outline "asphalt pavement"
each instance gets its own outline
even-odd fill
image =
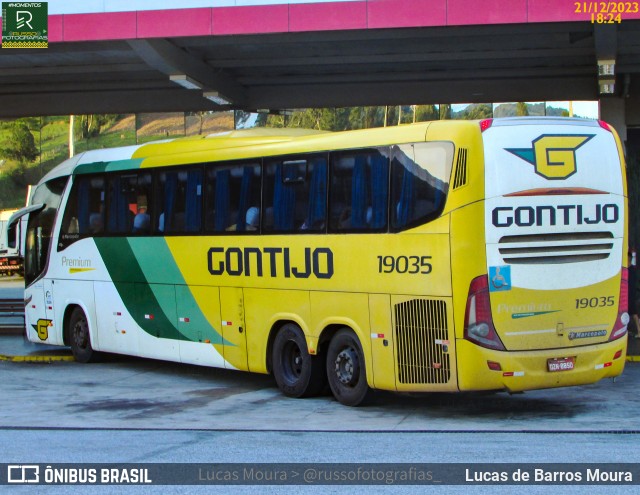
[[[377,391],[371,406],[353,409],[340,405],[330,396],[293,400],[282,395],[270,376],[123,356],[110,355],[101,363],[83,364],[74,362],[69,349],[26,342],[20,329],[11,333],[0,329],[0,395],[3,399],[3,413],[0,428],[112,428],[167,429],[243,431],[416,431],[587,432],[638,432],[640,363],[628,362],[622,376],[586,386],[534,391],[516,395],[471,393],[459,394],[400,394]],[[0,297],[11,291],[20,291],[19,281],[4,282],[0,289]],[[631,346],[637,347],[636,339],[630,339]]]
[[[3,460],[25,464],[109,462],[114,463],[302,463],[402,462],[443,463],[552,463],[559,468],[580,462],[620,463],[633,462],[637,446],[639,407],[640,362],[628,362],[621,377],[586,386],[528,392],[524,394],[399,394],[377,391],[370,406],[358,408],[344,407],[329,396],[295,400],[282,395],[270,376],[121,356],[108,356],[103,362],[85,365],[73,361],[69,349],[26,342],[19,329],[0,333],[0,354],[11,359],[0,360],[0,395],[2,402],[0,456]],[[350,486],[245,486],[188,486],[188,493],[204,493],[363,493],[363,488]],[[185,493],[185,486],[139,487],[100,486],[90,488],[97,493]],[[368,486],[365,493],[431,493],[430,487]],[[30,493],[86,493],[86,486],[30,486]],[[464,493],[513,494],[513,486],[464,486]],[[0,281],[0,297],[17,297],[21,295],[20,281]],[[606,493],[636,493],[632,486],[606,486]],[[527,493],[549,493],[549,486],[528,486],[517,489]],[[460,486],[439,485],[436,493],[460,493]],[[584,493],[584,486],[561,486],[563,494]],[[638,347],[635,339],[630,341],[632,351]]]

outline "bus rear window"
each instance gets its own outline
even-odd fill
[[[393,146],[391,150],[392,169],[391,190],[391,204],[392,230],[397,231],[424,223],[437,217],[443,209],[448,191],[454,152],[454,144],[447,142],[431,142],[427,143],[407,144]]]

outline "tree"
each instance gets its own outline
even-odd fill
[[[518,102],[516,106],[516,115],[519,116],[528,116],[529,114],[528,107],[526,103],[524,102]]]
[[[440,116],[439,117],[439,112],[434,105],[421,105],[416,107],[416,121],[419,122],[425,121],[438,120]]]
[[[385,107],[377,106],[369,106],[367,107],[351,107],[348,111],[348,120],[346,129],[366,129],[384,126]]]
[[[8,159],[14,160],[23,166],[34,161],[38,157],[38,152],[34,138],[27,125],[24,121],[18,120],[9,125],[10,131],[10,138],[7,144],[1,151],[3,156]]]
[[[76,137],[80,139],[85,139],[95,137],[99,135],[102,128],[112,124],[116,121],[117,115],[115,114],[91,114],[87,115],[81,115],[75,120],[74,131]]]
[[[462,114],[463,119],[471,120],[493,118],[493,113],[491,105],[485,104],[473,104],[468,107]]]

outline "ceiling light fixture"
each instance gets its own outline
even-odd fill
[[[615,59],[602,59],[597,61],[598,69],[598,77],[599,93],[603,95],[615,94]]]
[[[175,83],[187,89],[194,90],[198,90],[203,89],[203,85],[199,82],[195,80],[184,74],[175,74],[170,76],[170,80]]]
[[[232,100],[222,95],[218,92],[214,91],[210,91],[208,92],[204,92],[203,95],[205,98],[219,105],[228,105],[232,104]]]

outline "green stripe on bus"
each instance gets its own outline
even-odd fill
[[[152,290],[126,237],[119,238],[95,238],[96,244],[113,282],[119,294],[129,313],[144,331],[155,337],[179,340],[190,340],[178,331],[175,322],[175,301],[163,301],[162,293],[166,296],[171,297],[166,291]],[[168,309],[174,307],[174,311],[169,311],[169,316],[163,309],[163,302]]]
[[[189,325],[179,325],[179,331],[191,341],[209,340],[213,344],[236,345],[224,340],[222,336],[209,322],[195,299],[175,261],[166,241],[160,237],[133,237],[128,239],[130,245],[137,260],[138,265],[147,279],[151,282],[152,289],[157,286],[152,280],[161,278],[165,282],[171,284],[175,289],[173,304],[179,308],[179,316],[189,315]],[[163,307],[172,304],[172,301],[162,301]]]
[[[107,162],[103,161],[78,165],[74,171],[74,175],[123,171],[139,169],[143,159],[135,159],[131,159],[119,160]]]
[[[136,238],[114,237],[112,238],[94,238],[96,244],[113,282],[125,306],[136,322],[144,331],[155,337],[187,341],[197,341],[207,339],[213,344],[234,345],[223,339],[221,334],[209,323],[190,292],[183,290],[176,291],[176,286],[187,286],[164,239],[160,238]],[[191,325],[178,329],[178,318],[176,304],[180,304],[181,309],[189,313]],[[154,278],[161,278],[165,283],[153,283]]]

